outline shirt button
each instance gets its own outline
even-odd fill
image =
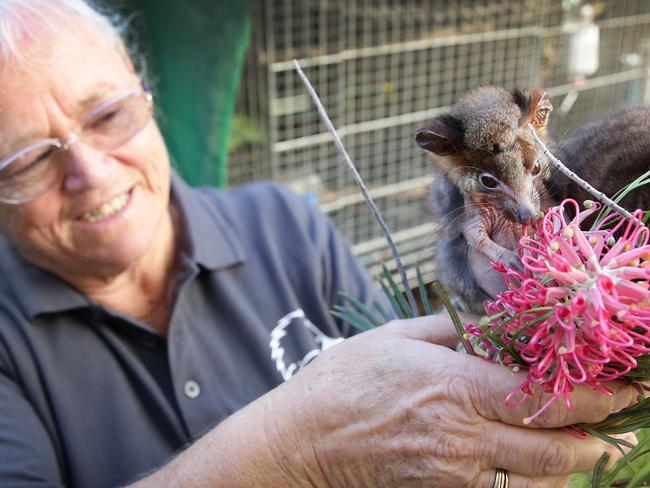
[[[188,398],[193,399],[197,398],[200,394],[200,386],[197,382],[193,380],[188,380],[184,385],[183,389],[184,393]]]

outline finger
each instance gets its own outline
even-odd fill
[[[623,455],[615,446],[593,437],[578,438],[564,431],[553,429],[532,431],[526,428],[512,426],[493,422],[486,425],[484,430],[485,442],[480,446],[483,450],[479,455],[487,467],[500,466],[509,471],[527,477],[563,476],[592,469],[605,451],[609,455],[609,466],[620,459]]]
[[[508,472],[508,488],[565,488],[569,480],[570,476],[548,477],[525,477],[515,473]],[[496,469],[483,471],[479,476],[476,486],[480,487],[491,488],[495,486],[496,474]]]
[[[547,406],[553,395],[545,393],[538,387],[533,387],[533,395],[522,401],[520,405],[513,406],[524,394],[516,391],[507,407],[505,399],[525,381],[526,376],[524,372],[516,373],[506,372],[502,366],[491,364],[478,358],[470,357],[474,367],[465,369],[472,374],[470,393],[472,403],[480,415],[491,420],[497,420],[514,425],[527,425],[531,427],[555,428],[578,423],[593,423],[603,420],[610,414],[634,403],[637,395],[636,390],[627,384],[617,381],[608,382],[606,386],[615,393],[611,396],[592,390],[582,385],[577,385],[570,396],[572,408],[568,408],[563,397],[558,398]],[[528,421],[532,416],[532,421]]]
[[[450,347],[454,347],[460,339],[451,319],[447,312],[441,312],[436,314],[403,320],[397,320],[390,323],[389,326],[402,335],[411,339],[418,340]],[[463,324],[474,323],[478,323],[480,317],[470,314],[461,313],[459,316]]]

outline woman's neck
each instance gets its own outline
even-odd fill
[[[169,216],[165,218],[148,252],[135,263],[124,270],[109,277],[74,277],[67,281],[101,305],[144,322],[153,327],[162,335],[166,335],[173,304],[173,299],[179,271],[179,240],[177,236],[180,223],[177,208],[171,202]]]

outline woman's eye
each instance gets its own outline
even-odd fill
[[[534,176],[538,175],[541,171],[541,165],[538,160],[537,161],[536,159],[531,168],[531,174]]]
[[[499,181],[491,175],[488,173],[482,173],[479,177],[479,181],[482,186],[487,189],[491,190],[496,189],[499,185]]]
[[[97,115],[88,126],[88,127],[93,129],[100,128],[105,125],[111,122],[111,120],[115,118],[119,110],[118,109],[114,109]]]
[[[49,158],[55,152],[55,147],[51,146],[46,149],[41,149],[34,153],[28,153],[23,157],[19,158],[12,163],[8,168],[14,173],[18,173],[24,170],[29,169],[35,165]]]

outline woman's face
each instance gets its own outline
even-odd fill
[[[60,165],[60,177],[52,188],[29,202],[17,205],[0,203],[0,230],[27,259],[65,278],[71,276],[110,277],[134,266],[148,253],[160,248],[161,240],[172,239],[169,215],[170,162],[162,137],[154,120],[150,117],[143,129],[117,148],[107,151],[96,148],[85,140],[82,132],[78,141],[52,158],[52,164]],[[88,112],[110,98],[140,87],[140,82],[131,65],[116,48],[94,35],[75,31],[51,42],[28,46],[28,52],[48,52],[48,63],[21,69],[0,69],[0,159],[45,138],[69,139],[71,133],[80,134],[81,122]]]

